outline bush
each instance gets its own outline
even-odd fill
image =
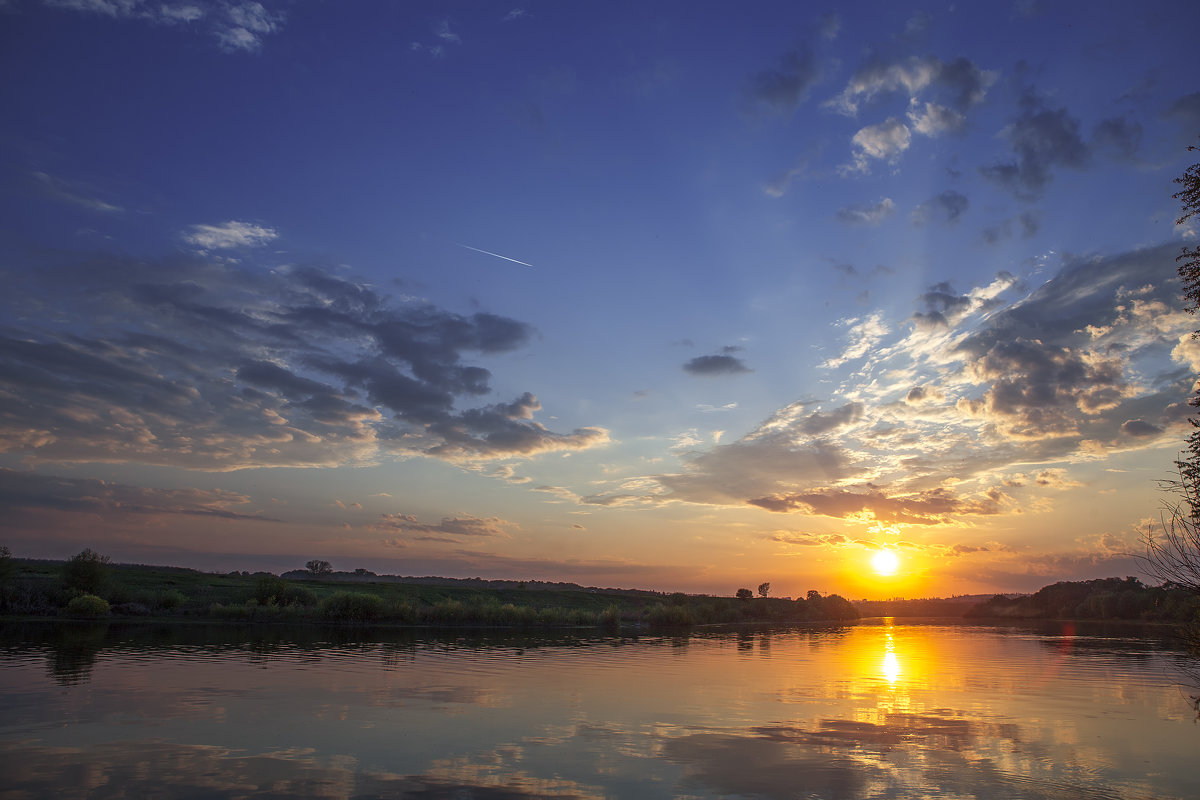
[[[599,625],[611,629],[615,629],[620,627],[621,619],[621,608],[616,604],[611,604],[598,614],[596,622]]]
[[[109,558],[87,548],[67,561],[62,570],[62,583],[67,590],[76,590],[85,594],[98,595],[108,583],[108,570]]]
[[[364,622],[375,621],[382,617],[385,609],[384,601],[376,595],[348,592],[339,592],[322,600],[318,611],[322,617],[333,620],[352,622]]]
[[[83,594],[70,600],[66,607],[67,614],[71,616],[93,618],[107,616],[110,612],[109,602],[93,594]]]
[[[267,605],[273,603],[280,603],[282,597],[288,589],[288,581],[273,575],[263,575],[256,580],[253,597],[259,605]]]
[[[177,590],[173,589],[169,589],[159,594],[155,599],[155,604],[159,609],[169,611],[181,607],[186,600],[185,596]]]

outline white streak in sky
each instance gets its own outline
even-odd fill
[[[455,243],[461,247],[478,252],[527,266],[532,268],[534,265],[512,258],[492,252],[473,247],[459,243]]]

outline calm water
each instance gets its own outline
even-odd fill
[[[27,625],[0,627],[0,797],[303,797],[524,798],[528,797],[1003,798],[1200,798],[1200,728],[1190,703],[1185,660],[1166,643],[1104,631],[879,623],[836,629],[707,633],[687,637],[561,638],[228,628]]]

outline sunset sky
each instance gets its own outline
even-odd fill
[[[1187,402],[1200,361],[1197,320],[1183,312],[1173,259],[1200,226],[1177,226],[1173,179],[1195,160],[1200,126],[1196,2],[839,3],[576,2],[202,2],[198,0],[0,0],[0,540],[18,556],[62,559],[89,546],[119,561],[279,572],[322,557],[338,568],[415,575],[530,579],[725,594],[769,580],[780,597],[815,589],[856,598],[1031,590],[1057,580],[1137,574],[1138,539],[1165,499],[1159,488],[1189,431]],[[900,556],[895,576],[876,576],[870,563],[880,547]]]

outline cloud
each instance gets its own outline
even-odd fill
[[[1127,121],[1123,116],[1109,119],[1103,120],[1095,126],[1092,137],[1093,146],[1097,149],[1105,151],[1122,160],[1133,160],[1138,151],[1143,133],[1143,129],[1140,123]]]
[[[1176,123],[1180,136],[1179,142],[1183,145],[1195,144],[1197,133],[1200,129],[1200,91],[1179,97],[1162,114],[1163,118]]]
[[[775,68],[762,71],[753,76],[749,93],[752,102],[778,112],[790,112],[796,109],[807,97],[812,87],[820,81],[822,75],[819,63],[813,51],[805,46],[785,53]]]
[[[214,225],[199,224],[191,226],[183,235],[185,241],[203,250],[225,249],[260,246],[278,238],[278,234],[274,229],[247,222],[233,220]]]
[[[490,392],[491,371],[466,359],[510,352],[524,346],[534,331],[522,322],[483,311],[463,315],[412,300],[395,301],[372,288],[309,266],[269,272],[198,258],[152,262],[112,256],[38,271],[3,301],[18,309],[32,304],[59,307],[62,317],[27,320],[22,327],[0,332],[0,451],[39,461],[129,462],[214,470],[275,466],[300,467],[374,463],[392,456],[425,455],[458,462],[588,448],[607,442],[607,432],[593,426],[555,433],[535,420],[541,403],[528,391],[509,401],[477,402]]]
[[[947,133],[958,132],[964,129],[966,124],[966,116],[961,112],[934,103],[926,102],[921,106],[911,107],[907,114],[910,123],[915,131],[928,137],[934,137]]]
[[[506,528],[517,526],[513,523],[496,517],[481,518],[468,515],[456,517],[444,517],[437,523],[427,523],[419,521],[415,515],[395,513],[381,515],[380,519],[369,527],[376,531],[394,531],[404,533],[419,534],[418,539],[430,537],[438,541],[457,541],[462,538],[491,537],[508,537]]]
[[[841,321],[839,325],[848,328],[848,341],[840,355],[826,360],[820,366],[828,368],[836,368],[849,361],[864,357],[890,330],[883,321],[881,312],[876,312],[863,318],[853,318]]]
[[[1022,100],[1022,114],[1004,130],[1004,137],[1012,150],[1015,160],[982,167],[980,171],[984,177],[1009,191],[1018,199],[1029,201],[1037,199],[1052,179],[1054,169],[1062,167],[1081,169],[1091,161],[1091,150],[1080,135],[1080,122],[1070,115],[1066,108],[1047,109],[1033,91],[1027,91]]]
[[[410,45],[410,50],[418,52],[424,51],[437,58],[444,57],[446,45],[461,45],[462,41],[460,36],[452,30],[450,21],[443,19],[438,22],[433,30],[434,42],[429,44],[414,41]],[[519,18],[524,12],[514,16],[511,11],[506,20]]]
[[[687,502],[910,525],[941,525],[1028,509],[1045,491],[1079,491],[1079,482],[1067,478],[1067,465],[1103,454],[1159,446],[1167,436],[1183,437],[1193,370],[1182,368],[1194,321],[1180,309],[1173,244],[1109,256],[1070,259],[1048,280],[1030,292],[1016,277],[1003,272],[987,283],[958,292],[943,281],[921,294],[909,324],[892,325],[879,313],[846,323],[855,334],[838,364],[864,351],[870,355],[821,407],[807,399],[784,406],[738,440],[680,453],[680,470],[650,477],[655,485],[621,493],[622,504]],[[999,489],[997,476],[1027,469],[1038,464],[1027,479],[1013,478]],[[1015,498],[1013,489],[1032,497]]]
[[[828,101],[825,105],[850,116],[856,116],[862,105],[872,102],[881,95],[901,92],[913,107],[924,93],[931,93],[947,107],[961,113],[981,102],[997,77],[997,73],[983,70],[964,57],[946,63],[933,56],[919,57],[914,56],[894,61],[871,61],[856,72],[840,94]]]
[[[708,376],[731,375],[746,373],[751,371],[740,358],[727,354],[707,355],[695,357],[684,364],[683,369],[690,374],[700,376]]]
[[[90,188],[60,179],[40,171],[36,171],[29,174],[37,181],[42,192],[47,196],[60,201],[84,207],[90,210],[107,214],[115,214],[124,212],[123,208],[95,197],[95,191]]]
[[[913,224],[919,227],[936,222],[944,224],[955,224],[966,211],[969,205],[967,197],[958,192],[951,190],[947,190],[916,207],[913,211],[911,216]]]
[[[216,39],[221,48],[230,51],[254,52],[261,47],[264,36],[279,31],[285,19],[283,12],[270,10],[260,2],[233,2],[218,4],[191,2],[164,3],[153,0],[42,0],[46,5],[78,12],[96,14],[118,19],[134,19],[157,25],[194,25],[206,31]]]
[[[258,513],[245,513],[231,510],[250,501],[247,496],[224,490],[177,489],[167,490],[133,486],[99,480],[64,477],[0,468],[0,509],[9,520],[18,511],[49,510],[106,515],[174,515],[268,522],[280,521]]]
[[[895,117],[891,117],[882,123],[862,128],[852,138],[851,144],[854,149],[853,162],[845,168],[847,171],[862,172],[870,171],[868,159],[884,160],[894,163],[903,152],[911,145],[911,133],[907,126]]]
[[[981,231],[981,238],[985,244],[991,245],[1013,237],[1014,224],[1019,227],[1021,238],[1026,239],[1031,238],[1037,234],[1040,228],[1040,213],[1033,211],[1024,211],[1014,218],[1007,218],[994,225],[985,227]]]
[[[895,202],[890,198],[884,197],[876,204],[872,206],[862,205],[854,205],[837,210],[836,216],[839,221],[851,225],[876,226],[895,212]]]

